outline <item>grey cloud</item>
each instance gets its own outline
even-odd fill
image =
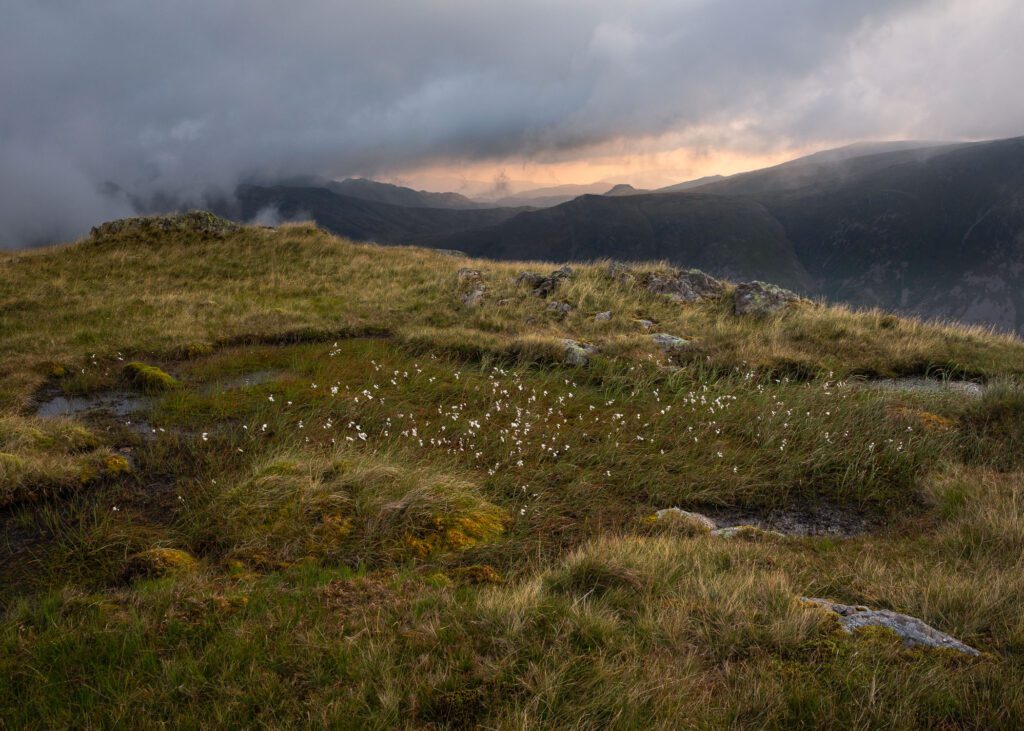
[[[228,195],[240,180],[304,174],[374,175],[425,163],[521,156],[560,160],[606,140],[694,130],[693,142],[759,150],[792,141],[805,144],[851,137],[908,136],[998,136],[1018,133],[1023,105],[1015,77],[1024,57],[1017,40],[1024,28],[1016,0],[863,0],[855,3],[826,0],[637,0],[627,3],[598,0],[483,2],[476,0],[379,0],[373,3],[251,0],[152,2],[145,0],[6,0],[0,38],[0,248],[78,235],[100,220],[131,212],[131,196],[199,201],[209,195]]]

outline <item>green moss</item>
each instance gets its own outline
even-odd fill
[[[78,475],[80,484],[84,485],[116,477],[131,472],[131,466],[127,459],[120,455],[107,453],[89,454],[80,467]]]
[[[141,390],[148,393],[157,393],[177,388],[180,384],[176,379],[158,367],[135,361],[127,363],[124,368],[125,379]]]
[[[139,552],[130,557],[126,569],[126,573],[131,576],[150,577],[156,577],[187,572],[195,569],[197,565],[196,558],[184,550],[162,547],[158,547]]]

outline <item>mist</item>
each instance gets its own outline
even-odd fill
[[[275,3],[268,0],[160,3],[123,0],[7,0],[0,32],[0,248],[18,248],[78,237],[98,222],[166,205],[201,205],[208,199],[230,197],[238,183],[300,175],[383,176],[422,166],[509,159],[570,161],[611,140],[628,150],[664,135],[691,148],[759,152],[857,139],[975,139],[1023,134],[1024,100],[1017,75],[1024,64],[1024,10],[1014,0],[867,0],[855,3],[804,0],[750,1],[657,0],[484,3],[462,0]]]

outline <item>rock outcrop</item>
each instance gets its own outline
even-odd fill
[[[802,301],[800,296],[791,291],[775,285],[759,281],[751,281],[737,285],[734,295],[734,312],[738,315],[764,316],[776,313],[792,306]]]
[[[980,652],[953,637],[934,628],[919,619],[889,610],[872,610],[865,606],[840,604],[826,599],[805,597],[800,600],[804,603],[827,611],[836,615],[842,628],[848,633],[868,627],[879,627],[887,629],[899,636],[907,647],[921,646],[951,650],[973,656],[979,656]]]
[[[652,517],[655,523],[682,530],[692,534],[709,534],[717,527],[713,520],[702,514],[683,510],[677,507],[671,507],[657,510]]]
[[[596,348],[588,344],[583,344],[577,341],[570,339],[563,339],[562,344],[565,349],[565,363],[569,365],[580,366],[586,365],[589,361],[590,356],[596,352]]]
[[[148,216],[120,219],[104,223],[93,228],[90,233],[92,239],[98,241],[125,235],[145,236],[175,231],[197,234],[205,237],[222,238],[241,229],[240,225],[219,217],[207,211],[192,211],[184,213],[156,216]]]
[[[459,269],[456,276],[457,282],[458,295],[461,302],[470,307],[475,307],[481,303],[486,293],[486,287],[483,282],[482,275],[480,271],[464,267]]]
[[[656,346],[667,352],[674,352],[688,349],[691,345],[690,341],[680,337],[666,333],[657,333],[649,336]]]
[[[697,269],[638,270],[620,263],[614,262],[609,264],[605,271],[607,277],[621,284],[633,283],[653,294],[666,296],[674,301],[682,303],[694,303],[709,299],[720,298],[725,292],[725,285],[719,280]]]
[[[561,281],[575,276],[575,272],[570,266],[566,265],[546,276],[536,272],[526,271],[520,273],[516,281],[517,285],[527,284],[531,289],[534,296],[545,298],[556,291]]]

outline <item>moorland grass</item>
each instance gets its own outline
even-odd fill
[[[938,727],[1014,728],[1024,725],[1024,477],[1019,457],[1024,431],[1020,384],[1024,343],[987,332],[814,304],[757,321],[732,315],[729,299],[682,306],[607,279],[601,265],[583,266],[556,294],[575,308],[563,318],[514,282],[517,271],[549,265],[470,261],[417,249],[388,249],[342,241],[305,225],[278,229],[117,231],[67,247],[0,257],[0,494],[5,542],[0,547],[0,726],[647,728]],[[667,507],[761,511],[816,507],[864,515],[871,530],[853,535],[790,537],[757,532],[726,539],[651,522],[653,511]],[[831,616],[800,603],[805,595],[908,612],[982,650],[980,658],[905,646],[885,630],[845,636]],[[174,379],[172,388],[151,388],[144,413],[127,418],[40,419],[28,414],[36,388],[88,395],[123,388],[128,361]],[[987,381],[984,396],[864,388],[864,377],[928,373]],[[480,269],[487,294],[478,308],[458,301],[456,270],[464,265]],[[651,342],[639,319],[692,341],[693,349],[669,358]],[[564,337],[599,346],[586,367],[563,364]]]

